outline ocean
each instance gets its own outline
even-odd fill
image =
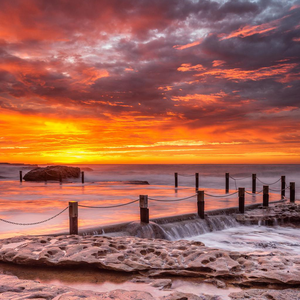
[[[6,237],[23,234],[47,234],[68,231],[68,210],[63,211],[68,205],[68,201],[78,201],[81,205],[101,207],[99,208],[79,207],[79,228],[86,228],[99,227],[105,225],[138,220],[139,216],[138,202],[123,206],[109,208],[113,206],[128,203],[138,199],[140,195],[148,195],[149,201],[150,218],[163,217],[187,213],[195,213],[197,208],[195,192],[195,173],[199,173],[199,190],[203,189],[206,193],[213,196],[205,196],[205,210],[237,206],[237,194],[227,197],[222,197],[225,193],[225,172],[230,173],[230,194],[236,192],[237,187],[245,187],[246,191],[251,192],[252,173],[257,174],[257,191],[261,192],[263,184],[270,184],[270,200],[280,200],[280,177],[285,174],[287,186],[291,181],[296,183],[296,199],[300,199],[300,173],[299,165],[184,165],[180,164],[166,165],[159,164],[127,165],[78,165],[85,173],[85,181],[83,185],[80,179],[70,180],[61,185],[57,182],[19,182],[19,171],[22,170],[23,175],[32,168],[25,165],[16,165],[0,164],[0,219],[15,223],[20,223],[25,225],[11,224],[0,220],[1,224],[0,237]],[[254,196],[246,193],[246,203],[257,203],[262,201],[262,194]],[[124,184],[125,181],[148,181],[149,185]],[[178,189],[174,188],[174,172],[178,172]],[[57,217],[43,223],[38,222],[51,218],[62,211]],[[156,200],[179,200],[184,198],[189,198],[181,201],[169,202]],[[285,196],[290,197],[288,188]],[[32,225],[26,225],[29,223],[39,223]]]

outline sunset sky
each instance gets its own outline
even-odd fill
[[[288,0],[134,0],[0,0],[0,162],[49,163],[300,163],[300,1]]]

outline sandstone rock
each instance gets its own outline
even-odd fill
[[[161,289],[166,289],[171,288],[172,284],[172,280],[170,279],[155,279],[157,280],[152,280],[154,281],[150,283],[151,286],[160,288]]]
[[[245,300],[243,299],[252,300],[271,300],[269,299],[276,300],[299,300],[300,298],[300,289],[296,289],[276,290],[254,289],[250,289],[252,290],[243,291],[236,293],[232,293],[228,296],[230,296],[232,300]]]
[[[292,253],[283,253],[278,251],[266,252],[258,251],[251,253],[241,253],[205,247],[201,242],[196,242],[183,240],[179,241],[170,241],[155,239],[144,239],[132,237],[77,236],[73,235],[52,237],[47,236],[31,237],[18,237],[0,240],[0,261],[24,265],[55,266],[65,267],[83,265],[89,265],[102,269],[126,272],[141,272],[146,275],[151,276],[173,275],[178,276],[195,276],[210,279],[225,279],[233,283],[244,286],[252,286],[256,284],[274,284],[284,286],[300,284],[300,256]]]
[[[73,178],[79,178],[80,174],[80,168],[76,167],[60,166],[50,166],[43,168],[39,167],[32,170],[25,174],[26,175],[22,178],[26,181],[35,181],[58,180],[62,179]]]
[[[213,296],[202,294],[201,294],[198,296],[193,294],[180,292],[175,292],[167,296],[161,297],[161,300],[223,300],[221,297],[217,296]]]
[[[27,280],[21,280],[14,276],[4,275],[0,275],[0,300],[6,300],[10,299],[19,300],[27,299],[46,300],[76,300],[80,299],[99,300],[110,300],[114,299],[131,300],[136,300],[140,299],[147,300],[155,300],[150,293],[138,291],[134,291],[116,290],[104,293],[98,293],[90,291],[81,291],[63,286],[57,286],[41,284],[37,281]]]

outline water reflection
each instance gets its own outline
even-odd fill
[[[31,183],[25,182],[21,185],[14,181],[0,181],[0,218],[14,222],[25,223],[37,222],[42,221],[53,216],[67,207],[69,201],[78,201],[81,205],[92,206],[112,206],[132,201],[138,199],[140,195],[147,195],[151,198],[160,200],[173,199],[181,199],[195,194],[195,187],[181,187],[176,189],[172,186],[166,185],[138,185],[109,182],[87,183],[83,185],[80,183],[66,183],[62,184],[50,182],[44,183]],[[80,228],[97,226],[137,220],[139,219],[139,211],[138,202],[126,206],[115,208],[98,209],[94,208],[79,208],[79,224]],[[24,234],[48,234],[68,231],[68,210],[56,218],[45,223],[29,226],[19,226],[1,222],[1,238]],[[195,213],[197,210],[196,196],[183,201],[171,202],[155,201],[149,200],[150,218],[155,218],[190,213]],[[216,198],[205,196],[205,209],[209,210],[237,206],[238,201],[237,194],[226,198]],[[246,204],[262,202],[262,194],[254,196],[246,194]],[[223,194],[223,190],[212,189],[203,189],[213,195]],[[279,194],[270,194],[270,201],[279,200]]]

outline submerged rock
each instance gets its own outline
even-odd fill
[[[75,178],[79,178],[80,174],[80,168],[76,167],[60,166],[49,166],[44,168],[40,167],[34,169],[25,174],[26,175],[22,178],[26,181],[43,181],[50,180],[59,181],[60,179]]]

